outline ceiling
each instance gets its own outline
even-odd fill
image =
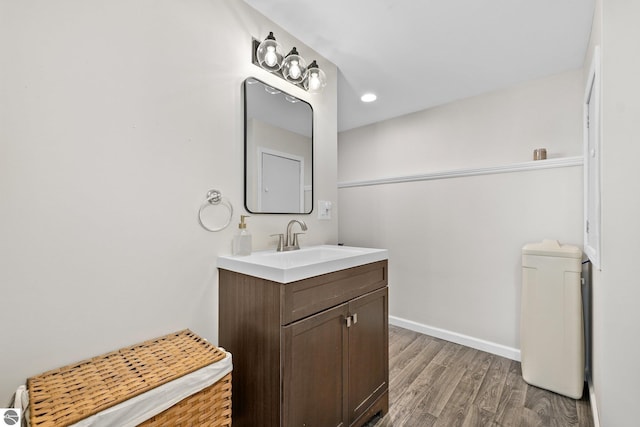
[[[582,67],[590,33],[595,0],[244,0],[249,4],[297,38],[338,66],[338,129],[342,131],[542,77]],[[359,100],[364,92],[375,92],[378,97],[376,102],[365,104]]]

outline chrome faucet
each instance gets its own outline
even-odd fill
[[[298,235],[303,233],[292,233],[292,228],[296,223],[300,225],[302,231],[307,231],[307,226],[303,220],[293,220],[289,221],[286,230],[284,245],[281,250],[279,246],[278,249],[280,251],[289,251],[296,250],[300,249],[298,241]]]

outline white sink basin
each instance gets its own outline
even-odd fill
[[[228,270],[282,283],[287,283],[369,263],[388,259],[388,250],[380,249],[327,245],[305,247],[295,251],[283,252],[277,252],[273,250],[255,252],[248,256],[219,256],[216,267]]]

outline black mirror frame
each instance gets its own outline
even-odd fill
[[[243,111],[244,137],[244,160],[243,164],[244,176],[244,206],[247,212],[254,214],[264,214],[287,215],[297,214],[298,215],[311,215],[314,209],[314,202],[315,188],[314,183],[315,179],[314,130],[314,113],[313,106],[308,102],[295,97],[295,98],[309,106],[311,113],[311,200],[311,205],[308,212],[261,212],[251,210],[248,205],[248,193],[247,189],[249,184],[247,171],[248,159],[247,120],[247,89],[246,91],[247,80],[252,79],[266,86],[271,86],[259,79],[249,76],[242,83]],[[294,96],[279,88],[276,89],[286,95]]]

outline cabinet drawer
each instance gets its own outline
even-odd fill
[[[299,281],[284,285],[283,325],[285,325],[311,315],[387,285],[387,261],[385,260]]]

